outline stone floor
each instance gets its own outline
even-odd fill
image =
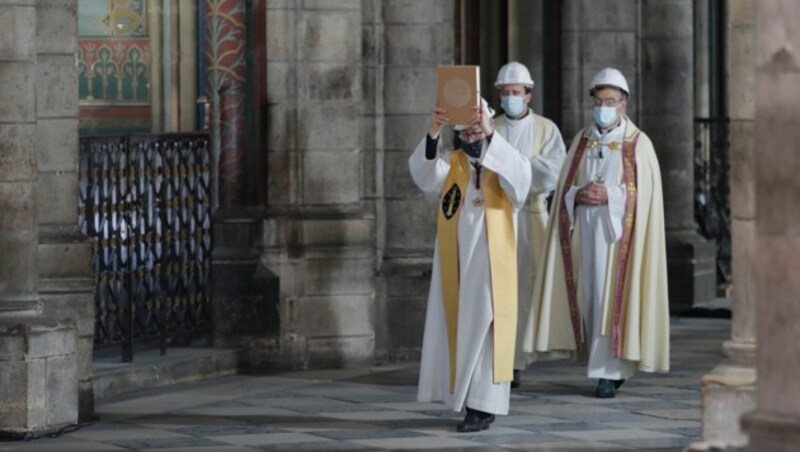
[[[574,362],[560,361],[532,364],[525,374],[522,387],[512,392],[511,415],[499,418],[490,430],[475,434],[460,434],[454,430],[462,415],[445,410],[438,404],[415,402],[417,369],[415,364],[386,365],[369,368],[295,372],[270,375],[240,375],[144,391],[97,404],[98,421],[53,438],[0,443],[0,451],[57,451],[143,450],[194,451],[300,450],[432,450],[448,448],[470,450],[617,450],[642,449],[679,450],[700,437],[699,377],[720,362],[722,341],[729,337],[730,320],[685,318],[672,321],[672,371],[665,375],[640,374],[625,383],[615,399],[592,398],[594,382],[584,379],[584,366]]]

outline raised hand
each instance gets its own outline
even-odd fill
[[[479,125],[485,136],[490,137],[494,131],[492,124],[492,117],[488,113],[487,108],[482,108],[477,106],[472,108],[474,114],[468,122],[468,127],[473,128]],[[482,107],[485,107],[485,101],[482,101]]]
[[[432,139],[436,139],[439,135],[443,126],[449,124],[449,119],[446,115],[446,111],[442,108],[436,107],[434,111],[430,114],[430,125],[428,134]]]

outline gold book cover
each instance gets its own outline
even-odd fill
[[[466,124],[475,113],[472,109],[479,105],[479,91],[480,87],[479,72],[479,66],[471,65],[439,65],[437,69],[438,83],[438,97],[437,104],[439,108],[443,108],[452,124]]]

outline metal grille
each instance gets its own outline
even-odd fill
[[[720,285],[731,284],[731,235],[729,174],[730,168],[728,155],[730,142],[728,138],[729,118],[695,118],[695,218],[701,235],[717,243],[717,280]]]
[[[158,342],[163,353],[168,343],[186,343],[199,336],[207,336],[211,330],[210,288],[211,218],[210,203],[211,171],[209,142],[206,134],[169,134],[171,135],[82,138],[80,142],[79,173],[79,227],[82,233],[94,239],[91,265],[96,278],[95,346],[122,345],[124,361],[132,360],[134,343]]]

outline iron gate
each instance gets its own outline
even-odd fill
[[[95,278],[95,347],[122,345],[124,362],[132,360],[134,343],[158,342],[163,354],[168,343],[190,341],[194,338],[209,335],[212,327],[210,302],[211,238],[211,173],[209,140],[207,134],[169,134],[81,138],[79,161],[79,228],[82,233],[94,239],[91,265]]]
[[[730,168],[728,155],[729,149],[729,118],[695,118],[695,217],[701,235],[717,243],[717,277],[718,285],[728,285],[732,282],[731,267],[731,231],[729,175]]]

